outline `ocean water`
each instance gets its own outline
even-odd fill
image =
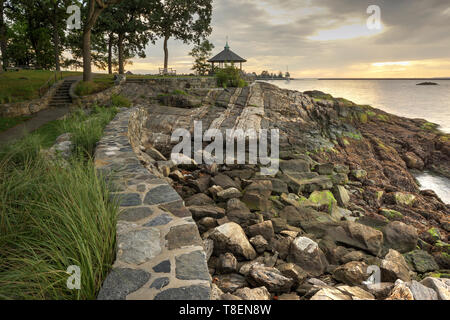
[[[359,104],[369,105],[395,115],[411,118],[420,118],[438,124],[443,132],[450,133],[450,80],[432,80],[432,82],[438,83],[438,86],[417,86],[417,83],[425,81],[409,80],[318,80],[304,79],[306,80],[276,81],[267,81],[271,83],[285,89],[301,91],[319,90],[337,97],[342,97]],[[431,189],[435,191],[445,203],[450,203],[450,179],[425,172],[417,176],[417,178],[421,185],[421,189]]]

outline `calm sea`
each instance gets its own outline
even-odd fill
[[[275,81],[268,81],[282,88],[301,91],[318,90],[332,95],[335,97],[343,97],[356,103],[370,105],[374,107],[396,115],[411,118],[421,118],[440,125],[440,129],[445,132],[450,133],[450,80],[431,80],[440,85],[436,86],[417,86],[416,84],[424,81],[408,80],[309,80]],[[437,176],[426,173],[422,173],[417,178],[424,189],[433,189],[441,198],[446,203],[450,203],[450,180],[444,177]]]

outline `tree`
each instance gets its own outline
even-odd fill
[[[0,72],[2,72],[4,68],[8,68],[7,49],[7,28],[4,16],[4,13],[6,2],[5,0],[0,0],[0,49],[2,56],[2,58],[0,62]]]
[[[194,65],[192,69],[193,70],[199,75],[205,75],[211,69],[207,60],[211,55],[213,48],[214,50],[214,45],[210,42],[208,40],[204,40],[199,44],[197,44],[189,54],[191,56],[195,59],[194,61]]]
[[[168,41],[171,37],[182,41],[187,44],[194,42],[199,43],[201,39],[209,36],[212,30],[211,26],[212,6],[212,0],[159,0],[156,12],[150,15],[150,19],[155,28],[156,35],[164,40],[164,69],[167,73],[169,56],[168,47]]]
[[[91,47],[91,37],[92,31],[101,13],[110,6],[119,3],[123,0],[87,0],[87,13],[85,17],[83,31],[83,42],[82,46],[83,64],[83,81],[87,82],[92,81],[92,68],[91,64],[92,60]]]
[[[152,14],[157,3],[156,1],[142,0],[128,0],[111,7],[104,11],[98,22],[98,27],[94,32],[96,31],[105,33],[108,40],[108,68],[110,73],[112,73],[112,48],[116,43],[118,59],[119,74],[124,74],[124,66],[127,60],[137,55],[145,59],[145,47],[149,41],[154,42],[154,36],[151,30],[151,26],[149,22],[146,18]]]

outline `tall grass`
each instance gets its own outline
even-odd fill
[[[112,118],[116,111],[111,109],[98,108],[89,115],[79,112],[58,124],[61,131],[72,132],[76,147],[68,166],[61,166],[51,161],[39,151],[46,138],[38,133],[29,136],[3,151],[0,155],[0,299],[95,299],[100,287],[114,260],[116,219],[118,211],[116,203],[109,201],[109,192],[103,178],[97,175],[91,156],[97,142],[100,138],[104,127]],[[68,267],[74,265],[79,266],[81,270],[81,290],[68,290],[66,283],[69,276],[66,272]]]

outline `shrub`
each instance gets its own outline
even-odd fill
[[[240,87],[240,88],[244,87],[248,85],[246,81],[245,80],[241,78],[240,70],[238,69],[233,66],[232,66],[227,67],[222,69],[219,69],[216,74],[217,82],[219,87],[227,88],[228,87]]]
[[[111,100],[111,102],[114,107],[123,108],[129,108],[131,105],[131,103],[129,99],[120,95],[112,95]]]

